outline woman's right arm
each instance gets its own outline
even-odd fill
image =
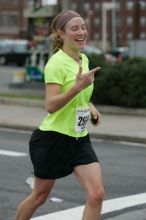
[[[46,86],[46,100],[45,102],[46,108],[49,113],[53,113],[65,106],[68,102],[72,100],[79,92],[87,87],[93,83],[95,71],[96,72],[99,68],[96,68],[92,70],[85,74],[82,74],[82,68],[80,67],[77,75],[75,84],[67,91],[63,93],[61,93],[61,85],[54,83],[47,83]]]

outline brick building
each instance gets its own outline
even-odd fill
[[[27,0],[0,0],[0,37],[1,39],[6,38],[16,39],[17,38],[26,38],[27,24],[27,19],[25,18],[24,17],[23,11],[25,7],[26,3]]]
[[[18,37],[22,38],[26,34],[26,37],[35,37],[47,35],[48,31],[49,25],[52,19],[60,10],[65,9],[72,9],[78,11],[84,18],[87,24],[89,35],[89,39],[90,43],[95,45],[103,49],[103,42],[106,43],[105,48],[106,50],[114,45],[119,46],[126,46],[130,40],[137,39],[146,40],[146,0],[79,0],[23,0],[0,0],[0,38],[5,37],[9,37],[14,38]],[[103,3],[109,3],[107,7],[103,9]],[[27,10],[22,10],[26,8],[25,7],[27,1]],[[55,2],[55,5],[50,5],[50,3]],[[28,21],[27,34],[26,31],[26,27]],[[115,4],[116,8],[111,5]]]
[[[106,43],[104,50],[111,48],[115,43],[115,46],[128,46],[129,41],[137,39],[146,40],[146,0],[87,0],[58,0],[58,7],[53,12],[56,13],[62,9],[72,9],[78,11],[84,18],[86,22],[88,28],[89,38],[90,43],[95,45],[103,49],[103,43]],[[103,9],[103,3],[107,6],[106,10]],[[44,1],[49,2],[49,0],[45,0]],[[50,17],[49,23],[52,18]],[[106,23],[104,22],[106,17]],[[39,0],[40,2],[44,0]],[[107,3],[109,4],[108,7]]]
[[[124,46],[128,45],[128,41],[135,39],[139,39],[146,40],[146,0],[89,0],[91,1],[85,0],[72,0],[70,8],[80,12],[85,19],[88,26],[89,32],[90,41],[96,43],[98,47],[102,47],[103,35],[103,3],[115,3],[116,7],[115,9],[111,7],[107,8],[106,13],[106,26],[104,30],[106,30],[106,35],[107,47],[111,47],[114,39],[117,46]]]

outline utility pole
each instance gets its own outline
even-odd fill
[[[134,6],[133,22],[133,29],[134,45],[134,53],[136,57],[138,45],[138,41],[140,36],[140,3],[138,2],[136,2]]]
[[[133,26],[133,33],[134,39],[139,39],[140,31],[140,3],[138,2],[136,2],[134,6],[134,11]]]
[[[89,22],[88,25],[88,39],[89,43],[91,39],[91,33],[92,31],[91,26],[91,22],[93,21],[91,21],[93,13],[92,9],[91,11],[90,9],[87,13],[87,17]]]
[[[105,3],[103,3],[102,6],[102,49],[105,53],[106,49],[107,32],[107,16],[106,18],[107,14],[107,10],[105,6]]]
[[[112,0],[112,3],[115,7],[112,7],[112,49],[114,50],[116,48],[117,44],[117,39],[116,28],[116,0]]]
[[[103,2],[102,5],[102,48],[104,52],[106,51],[107,47],[107,11],[112,9],[116,7],[115,4],[116,3],[110,2]]]

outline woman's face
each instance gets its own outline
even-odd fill
[[[64,32],[62,32],[63,44],[64,47],[68,47],[72,49],[80,49],[85,47],[86,43],[87,35],[87,30],[84,21],[81,17],[75,17],[68,21],[64,28]]]

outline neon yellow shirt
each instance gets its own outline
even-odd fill
[[[70,101],[63,107],[57,111],[53,113],[48,113],[40,125],[39,129],[45,131],[54,131],[74,137],[81,137],[85,136],[88,132],[86,128],[86,124],[89,118],[89,102],[93,89],[93,85],[90,85],[79,93]],[[61,85],[61,92],[63,93],[70,89],[74,85],[76,78],[76,76],[79,70],[79,64],[62,50],[61,49],[51,57],[45,67],[44,74],[45,72],[45,83],[56,83]],[[83,73],[87,73],[89,69],[88,66],[88,58],[83,54],[81,54],[82,60],[82,65]]]

